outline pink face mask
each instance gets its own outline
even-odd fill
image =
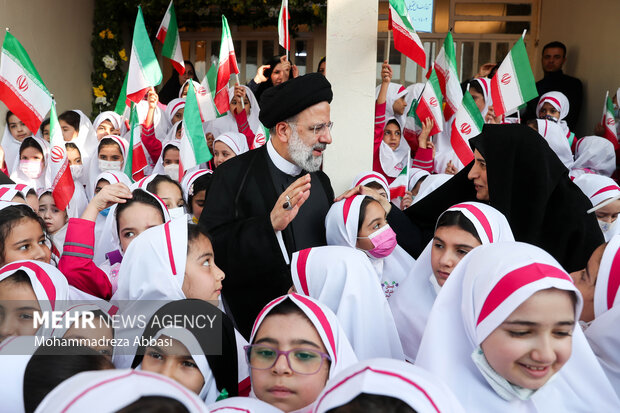
[[[387,223],[385,226],[384,226],[367,237],[357,237],[360,238],[366,238],[370,239],[374,247],[366,252],[376,258],[384,258],[391,254],[397,245],[397,241],[395,233]]]

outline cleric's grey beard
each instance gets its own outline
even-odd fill
[[[312,152],[315,149],[322,151],[326,149],[327,144],[323,143],[318,143],[310,147],[305,144],[299,136],[295,127],[292,130],[292,134],[289,140],[288,145],[289,154],[295,164],[304,170],[310,172],[315,172],[319,170],[322,162],[322,153],[318,156],[314,156]]]

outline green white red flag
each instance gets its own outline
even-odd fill
[[[408,187],[409,179],[409,174],[411,163],[410,154],[408,154],[406,158],[402,169],[398,176],[389,184],[390,196],[390,200],[400,207],[400,203],[406,192]]]
[[[42,122],[52,106],[52,98],[26,51],[19,42],[10,32],[6,31],[0,59],[0,99],[28,128],[31,132],[36,133]]]
[[[444,118],[447,122],[456,112],[463,98],[463,95],[457,70],[456,59],[456,54],[453,40],[451,32],[448,32],[443,45],[435,61],[434,68],[436,72],[444,99]]]
[[[521,36],[515,44],[498,69],[491,81],[491,93],[495,115],[498,116],[512,112],[523,104],[538,96],[536,85],[523,39]]]
[[[62,130],[58,121],[56,109],[52,103],[50,117],[50,142],[51,146],[50,157],[50,169],[52,180],[52,193],[56,206],[60,210],[65,210],[74,194],[75,186],[68,160]]]
[[[229,104],[228,87],[231,74],[238,74],[239,70],[237,64],[233,41],[228,23],[226,17],[222,14],[222,34],[220,46],[219,60],[216,87],[216,92],[214,100],[219,113],[226,113],[229,109]]]
[[[176,71],[181,74],[185,73],[185,68],[177,22],[173,1],[171,0],[157,33],[156,38],[163,44],[162,55],[170,60]]]
[[[212,159],[212,155],[208,148],[202,126],[200,111],[194,88],[193,83],[189,81],[189,85],[183,117],[182,126],[182,133],[180,149],[179,178],[180,180],[187,170]]]
[[[469,91],[466,91],[463,96],[462,102],[457,111],[452,126],[450,141],[454,151],[463,165],[468,165],[474,159],[473,152],[470,147],[468,141],[472,138],[480,134],[484,125],[484,120],[474,100]]]
[[[433,128],[430,133],[430,135],[434,135],[442,131],[443,131],[443,123],[442,106],[443,106],[441,90],[436,72],[433,67],[430,77],[427,81],[421,96],[418,102],[416,110],[416,114],[420,121],[423,122],[428,118],[432,118],[434,122]]]
[[[121,116],[123,116],[127,107],[127,98],[126,94],[127,90],[127,85],[129,76],[129,72],[127,72],[124,79],[123,84],[118,96],[115,107],[114,112]]]
[[[143,15],[139,5],[137,17],[135,22],[132,43],[132,47],[129,66],[126,93],[128,106],[131,102],[138,104],[147,92],[149,88],[160,84],[163,76],[147,32],[145,27]]]
[[[130,129],[130,135],[128,153],[124,172],[129,178],[133,182],[140,180],[145,176],[145,169],[148,164],[146,157],[146,151],[141,141],[141,127],[137,111],[136,104],[131,104]]]
[[[612,101],[609,96],[609,92],[607,92],[604,109],[603,118],[604,133],[603,137],[610,141],[614,145],[614,149],[618,149],[620,147],[616,130],[616,123],[614,117],[614,110]]]
[[[290,17],[288,5],[288,0],[282,0],[281,8],[278,19],[278,25],[279,43],[286,51],[290,50],[290,41],[288,21]]]
[[[199,105],[202,122],[211,121],[224,115],[219,113],[214,101],[214,98],[216,93],[218,65],[212,64],[202,81],[200,89],[196,91],[196,97]]]
[[[389,17],[388,28],[393,31],[394,43],[395,48],[421,66],[426,68],[426,55],[422,43],[413,26],[404,0],[389,0]]]

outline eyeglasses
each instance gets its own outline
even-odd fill
[[[281,355],[285,355],[289,368],[296,373],[304,375],[310,375],[315,374],[321,369],[324,359],[331,361],[329,355],[319,351],[299,348],[286,351],[281,351],[269,346],[258,344],[244,346],[248,365],[253,369],[263,370],[270,369],[274,366]]]
[[[315,136],[318,135],[323,135],[329,132],[330,134],[334,123],[330,121],[330,122],[312,125],[308,125],[308,130],[312,130],[313,131]],[[302,126],[304,125],[300,125],[295,122],[288,122],[290,126],[291,125],[296,125],[304,127]]]

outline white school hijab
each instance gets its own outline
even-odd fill
[[[441,173],[439,174],[433,174],[427,177],[420,185],[418,193],[415,197],[412,204],[414,204],[420,201],[431,193],[437,189],[455,175]]]
[[[385,191],[387,195],[389,201],[390,195],[389,185],[384,175],[379,172],[373,171],[365,171],[358,174],[354,179],[351,185],[351,189],[355,188],[361,185],[366,185],[373,182],[380,184]]]
[[[619,292],[620,280],[620,235],[616,235],[609,242],[604,251],[597,276],[594,294],[594,308],[595,318],[584,332],[588,341],[616,392],[620,396],[620,355],[618,351],[620,344],[620,332],[618,328],[620,321],[620,296]]]
[[[35,336],[12,336],[4,339],[0,344],[0,399],[2,402],[2,413],[22,413],[25,411],[24,402],[24,377],[25,371],[29,362],[37,348],[35,340]]]
[[[211,412],[224,413],[283,413],[283,411],[267,403],[255,398],[247,397],[230,397],[208,405],[208,407]]]
[[[612,179],[608,177],[596,174],[581,174],[573,181],[591,201],[593,208],[589,211],[591,213],[620,198],[620,186]],[[617,220],[610,224],[597,220],[605,237],[605,241],[609,242],[613,236],[620,233],[620,227]]]
[[[401,134],[399,145],[394,151],[382,140],[379,149],[379,158],[381,166],[385,175],[394,178],[398,176],[405,167],[409,166],[408,163],[410,160],[410,148],[403,134],[403,124],[395,117],[388,117],[384,125],[384,131],[390,121],[394,120],[398,123]]]
[[[42,160],[42,168],[39,177],[33,178],[28,177],[20,167],[20,152],[24,142],[29,138],[25,138],[20,145],[19,149],[17,152],[14,162],[15,166],[9,177],[17,184],[24,184],[33,188],[38,193],[46,188],[51,186],[52,182],[52,178],[50,168],[50,156],[49,158],[50,151],[49,144],[44,139],[31,136],[31,138],[35,140],[39,147],[43,155]]]
[[[324,413],[341,406],[346,405],[362,393],[390,397],[401,400],[418,413],[464,413],[465,411],[450,389],[440,380],[421,368],[402,361],[381,358],[361,361],[349,367],[328,381],[325,388],[315,402],[312,409],[312,413]]]
[[[91,197],[91,200],[94,195],[94,191],[98,180],[92,178],[98,177],[103,172],[107,172],[100,169],[99,164],[98,153],[102,142],[107,139],[110,139],[116,143],[120,149],[120,152],[123,159],[120,164],[120,170],[109,171],[112,172],[119,172],[124,174],[124,170],[127,159],[127,154],[129,143],[122,137],[115,135],[109,135],[99,141],[92,160],[89,167],[89,175],[88,184],[86,189],[87,195]]]
[[[614,148],[612,143],[606,139],[598,136],[587,136],[580,139],[576,144],[575,159],[570,175],[574,177],[578,176],[581,170],[588,169],[598,174],[610,177],[616,169],[616,158]]]
[[[401,126],[401,133],[403,125],[404,127],[407,112],[404,112],[403,115],[396,115],[393,109],[393,105],[395,101],[402,97],[407,101],[409,91],[410,90],[399,84],[391,82],[388,86],[386,97],[386,119],[392,118],[396,118],[398,122]],[[375,99],[377,99],[381,89],[381,85],[377,85],[375,92]]]
[[[113,124],[113,128],[119,131],[119,133],[122,133],[122,127],[124,126],[120,115],[113,111],[104,111],[97,116],[93,122],[93,127],[95,131],[95,135],[98,128],[103,121],[108,121]]]
[[[255,136],[251,149],[255,149],[265,144],[266,143],[266,139],[263,126],[259,119],[260,109],[258,102],[250,88],[244,85],[243,86],[247,97],[250,103],[250,113],[247,117],[248,125]],[[213,133],[214,137],[228,132],[238,132],[239,128],[235,117],[230,110],[226,114],[210,123],[208,132]],[[229,88],[228,92],[230,102],[234,96],[234,86]]]
[[[432,306],[438,294],[439,286],[433,273],[431,261],[432,248],[435,241],[431,240],[416,261],[413,267],[409,270],[408,275],[390,301],[393,314],[406,358],[409,362],[415,362],[417,354]],[[508,241],[515,241],[511,229],[504,215],[491,206],[476,202],[465,202],[451,207],[439,216],[438,223],[445,212],[457,211],[463,214],[473,225],[483,245],[495,242]]]
[[[297,293],[312,297],[330,308],[336,315],[349,340],[359,360],[382,357],[404,360],[404,355],[391,311],[382,289],[377,283],[376,273],[364,253],[349,247],[335,246],[326,246],[305,249],[293,254],[291,265],[291,275]]]
[[[568,140],[561,128],[560,125],[545,119],[537,119],[537,131],[547,142],[551,148],[562,162],[569,170],[572,168],[574,161],[572,151]]]
[[[432,308],[415,364],[442,379],[453,391],[466,411],[491,412],[618,411],[620,403],[588,344],[580,328],[574,328],[572,335],[572,352],[569,360],[555,376],[528,399],[522,400],[512,393],[506,394],[509,383],[496,373],[494,379],[495,386],[503,380],[502,396],[489,384],[491,380],[482,375],[482,371],[472,359],[485,339],[512,314],[514,310],[538,291],[553,288],[572,292],[576,295],[575,316],[576,323],[582,308],[582,298],[569,276],[553,257],[538,247],[518,242],[501,242],[480,246],[468,254],[457,266],[444,285]]]
[[[206,174],[213,174],[213,171],[209,169],[199,169],[190,173],[186,173],[183,178],[181,182],[181,186],[183,190],[184,199],[186,203],[189,203],[189,197],[194,195],[194,184],[197,179]]]
[[[171,176],[166,173],[165,167],[163,163],[164,159],[164,155],[167,149],[171,147],[178,148],[176,149],[180,150],[181,142],[182,141],[175,139],[162,143],[162,151],[159,158],[154,166],[152,174],[155,175],[159,174],[163,175],[167,175],[178,182],[178,176],[179,164],[173,164],[176,166],[177,174],[176,178]]]
[[[357,358],[337,317],[327,306],[310,297],[294,293],[275,298],[263,308],[255,321],[251,334],[250,343],[254,342],[260,326],[272,309],[285,300],[291,300],[295,305],[301,309],[317,331],[331,359],[329,371],[329,378],[333,377],[341,371],[351,365],[357,362]],[[255,397],[252,391],[251,396]]]
[[[34,412],[39,413],[51,413],[62,412],[66,413],[99,412],[115,412],[146,396],[161,396],[175,399],[185,406],[190,413],[208,413],[206,406],[198,396],[175,381],[165,376],[155,373],[129,369],[120,370],[106,370],[82,372],[64,381],[46,396]]]
[[[216,142],[220,141],[226,145],[237,156],[246,152],[249,150],[247,143],[247,140],[245,135],[239,132],[233,132],[226,132],[221,134],[214,139],[213,146]]]
[[[2,148],[5,154],[5,160],[6,164],[9,174],[12,174],[14,170],[18,168],[18,164],[16,162],[19,157],[19,150],[22,142],[14,138],[9,129],[8,122],[5,126],[3,136],[1,143]]]
[[[333,204],[327,214],[325,220],[327,244],[344,246],[356,248],[358,232],[358,225],[360,213],[360,208],[363,200],[367,196],[360,195],[356,195]],[[386,297],[390,298],[394,291],[405,278],[409,269],[416,261],[401,247],[397,245],[391,254],[384,258],[376,258],[365,252],[368,258],[377,272],[378,279],[384,291]]]
[[[541,96],[538,103],[536,107],[536,116],[538,117],[541,109],[544,104],[547,103],[551,104],[559,113],[560,111],[560,117],[558,121],[558,124],[561,128],[565,138],[568,138],[570,131],[568,126],[565,120],[564,120],[569,113],[570,109],[569,99],[563,93],[556,91],[552,91],[546,93]]]
[[[165,114],[169,124],[172,125],[177,122],[173,122],[173,118],[176,113],[181,109],[185,107],[186,99],[184,98],[176,98],[171,100],[166,107]]]

